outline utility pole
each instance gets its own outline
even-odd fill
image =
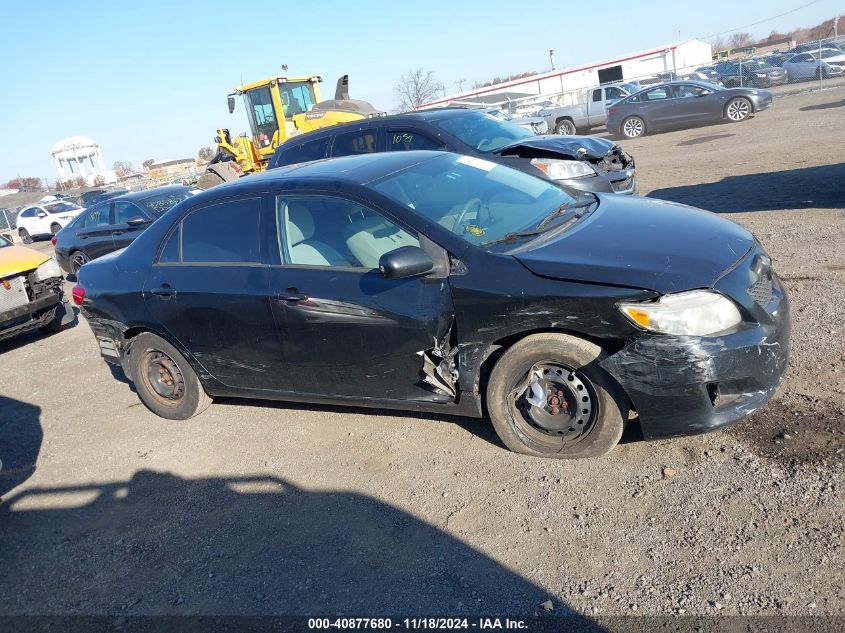
[[[551,70],[553,71],[556,69],[555,64],[554,49],[549,49],[549,54]]]

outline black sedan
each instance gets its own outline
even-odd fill
[[[636,194],[636,172],[633,159],[614,143],[608,140],[585,136],[548,135],[538,136],[529,130],[481,111],[462,108],[444,108],[376,118],[335,126],[296,137],[280,145],[269,162],[269,169],[312,160],[372,152],[416,150],[442,150],[482,158],[552,180],[582,191]]]
[[[158,217],[199,190],[194,187],[182,186],[168,186],[132,193],[127,193],[101,201],[88,208],[53,237],[56,258],[62,269],[69,273],[76,274],[81,266],[87,262],[124,247],[130,243]]]
[[[716,69],[719,73],[720,82],[726,87],[752,87],[763,88],[786,84],[790,81],[787,71],[780,67],[758,59],[750,59],[733,62],[723,62],[716,65]]]
[[[123,251],[83,266],[72,295],[90,324],[105,360],[121,365],[146,406],[161,417],[186,420],[205,409],[213,396],[233,396],[417,410],[481,417],[486,410],[507,447],[531,455],[565,458],[602,455],[616,445],[634,408],[647,439],[703,432],[736,422],[768,402],[786,370],[790,327],[788,300],[765,252],[746,229],[708,212],[646,198],[571,193],[555,184],[482,159],[439,152],[398,152],[342,158],[273,170],[211,189],[174,207]]]
[[[772,95],[770,91],[747,88],[728,88],[705,82],[684,81],[667,83],[638,92],[614,104],[607,111],[607,129],[612,134],[626,138],[636,138],[656,130],[720,121],[741,122],[772,105]]]

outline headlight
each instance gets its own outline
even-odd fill
[[[595,172],[588,163],[572,160],[536,158],[531,160],[532,165],[545,173],[550,178],[554,180],[559,180],[584,177],[595,176]]]
[[[764,78],[767,76],[763,73],[755,73],[756,77],[760,78]]]
[[[666,295],[655,302],[631,303],[623,303],[619,305],[620,311],[636,325],[646,330],[669,334],[703,336],[723,331],[740,323],[742,319],[738,309],[731,300],[716,292],[700,290]]]
[[[35,272],[36,279],[40,282],[51,278],[62,277],[62,272],[56,260],[52,257],[40,265],[39,265]]]

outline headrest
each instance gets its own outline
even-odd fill
[[[288,205],[287,210],[287,216],[288,220],[286,228],[289,246],[294,246],[311,238],[314,234],[314,222],[313,217],[305,204],[295,202]]]

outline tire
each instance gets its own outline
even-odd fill
[[[493,368],[487,388],[486,403],[489,416],[498,435],[510,450],[532,456],[565,459],[596,457],[608,453],[621,438],[629,408],[623,391],[598,364],[607,354],[596,345],[567,334],[546,333],[527,336],[515,344],[504,353]],[[539,393],[531,387],[544,382]],[[534,404],[528,402],[528,396],[535,400]],[[560,406],[555,410],[554,398]]]
[[[47,323],[39,328],[41,332],[48,335],[58,333],[62,328],[62,324],[63,310],[60,309],[61,305],[54,307],[53,310],[53,315]]]
[[[646,128],[644,120],[637,116],[632,116],[625,119],[620,126],[620,130],[623,137],[630,139],[641,137],[646,134]]]
[[[753,113],[753,105],[746,97],[735,97],[728,101],[725,107],[725,115],[728,120],[732,122],[740,122],[749,118]]]
[[[90,259],[84,252],[80,251],[73,251],[70,256],[70,260],[69,264],[71,269],[71,271],[75,276],[79,271],[82,266],[90,261]]]
[[[174,420],[186,420],[195,416],[204,411],[211,404],[211,398],[207,395],[196,374],[184,356],[169,343],[157,335],[145,332],[132,339],[128,358],[129,377],[132,381],[142,402],[154,413],[164,418]]]
[[[555,123],[555,133],[561,135],[574,135],[577,133],[577,129],[572,121],[568,119],[563,119]]]
[[[25,229],[21,228],[19,231],[19,235],[21,239],[24,244],[32,244],[33,240],[29,232]]]
[[[53,223],[50,228],[51,233],[52,235],[56,235],[61,229],[61,225],[57,223]]]

